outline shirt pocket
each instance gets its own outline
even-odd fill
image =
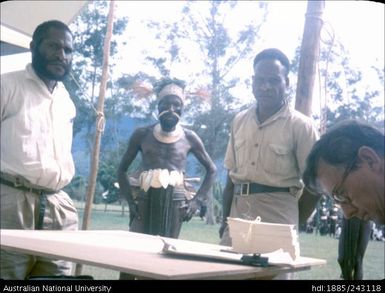
[[[234,142],[234,146],[236,162],[236,166],[238,169],[244,167],[247,161],[246,146],[246,141],[244,140],[235,140]]]
[[[285,146],[274,144],[269,144],[266,153],[264,160],[264,167],[267,172],[271,174],[282,175],[286,177],[291,177],[295,174],[291,173],[295,170],[294,157],[291,149]]]

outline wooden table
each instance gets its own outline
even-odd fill
[[[145,279],[161,279],[166,280],[191,279],[229,279],[233,280],[246,279],[270,279],[278,274],[303,270],[307,270],[314,266],[326,264],[326,260],[304,257],[300,257],[294,265],[259,267],[190,258],[173,257],[162,253],[164,244],[161,237],[125,231],[104,230],[68,231],[8,230],[4,229],[0,231],[0,242],[1,248],[18,252],[59,259],[115,270],[135,275]],[[164,238],[169,242],[176,244],[191,245],[198,249],[211,249],[219,251],[227,247],[222,246],[176,239]]]

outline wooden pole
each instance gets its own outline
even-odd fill
[[[310,116],[312,112],[312,99],[314,83],[316,73],[317,63],[319,58],[320,46],[320,33],[323,23],[322,16],[325,5],[325,0],[317,1],[308,0],[304,30],[300,54],[298,77],[295,108],[299,111],[308,116]]]
[[[108,67],[110,51],[110,45],[112,33],[113,23],[114,0],[109,1],[109,9],[108,20],[105,38],[104,43],[103,56],[102,75],[101,79],[98,103],[97,109],[96,128],[94,147],[93,149],[91,165],[91,169],[87,191],[87,198],[84,213],[82,226],[82,230],[87,230],[88,228],[91,216],[92,206],[95,191],[98,167],[99,163],[99,157],[101,137],[104,130],[105,121],[104,118],[104,104],[106,88],[108,76]],[[80,275],[82,270],[82,265],[77,263],[75,273],[76,275]]]
[[[314,83],[316,72],[317,64],[320,52],[320,33],[323,23],[322,16],[325,5],[325,1],[323,0],[316,1],[312,0],[308,0],[306,16],[303,37],[301,47],[299,63],[298,77],[295,108],[299,111],[308,116],[311,116],[312,112],[312,99]],[[298,204],[299,208],[299,224],[304,224],[313,211],[319,199],[318,196],[312,194],[305,188],[302,195],[299,200]]]

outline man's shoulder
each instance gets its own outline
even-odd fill
[[[153,132],[153,125],[149,125],[147,126],[142,126],[138,127],[135,129],[130,137],[130,140],[133,141],[140,143],[144,140],[145,140],[148,135]]]
[[[246,119],[247,119],[251,116],[249,115],[254,115],[256,107],[257,106],[253,105],[249,107],[248,108],[241,111],[236,114],[233,119],[233,124],[235,124],[245,120]]]
[[[24,69],[16,71],[8,72],[1,75],[1,87],[4,88],[12,88],[19,87],[28,86],[30,85],[30,81],[36,79],[36,78],[33,72],[32,65],[28,64]]]
[[[187,135],[194,135],[194,134],[196,135],[195,131],[192,130],[183,126],[180,128],[182,128],[186,136]]]
[[[1,84],[0,82],[1,90],[1,99],[3,104],[10,102],[12,99],[16,104],[20,103],[20,99],[24,98],[22,94],[24,88],[28,87],[28,83],[25,81],[27,80],[25,70],[21,70],[19,71],[15,71],[1,74]]]
[[[309,117],[302,113],[294,109],[290,109],[288,113],[290,113],[288,115],[289,125],[291,125],[293,129],[302,132],[302,131],[314,133],[318,133],[318,131],[314,121],[311,117]]]
[[[295,109],[289,109],[290,117],[291,120],[297,123],[302,124],[313,124],[313,121],[311,117],[307,116],[304,114]]]
[[[197,133],[194,131],[185,127],[182,127],[184,133],[187,139],[193,138],[193,139],[198,137]]]
[[[1,78],[2,82],[6,81],[19,80],[23,75],[24,77],[26,70],[25,72],[25,68],[24,70],[15,71],[11,72],[6,72],[8,73],[1,74]]]
[[[147,134],[148,132],[152,132],[155,125],[156,124],[150,124],[152,125],[141,126],[136,128],[134,132],[134,133],[139,134]]]
[[[188,129],[184,127],[182,127],[182,128],[184,132],[184,136],[188,142],[192,145],[200,144],[202,143],[202,139],[200,138],[196,132],[190,129]]]

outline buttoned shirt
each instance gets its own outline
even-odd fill
[[[76,109],[67,91],[62,83],[58,82],[52,94],[48,89],[44,82],[37,76],[30,63],[24,71],[12,72],[1,76],[1,171],[8,174],[21,176],[28,180],[32,183],[47,188],[57,190],[62,188],[70,182],[75,172],[73,159],[71,154],[73,121],[76,114]]]
[[[251,182],[278,187],[292,187],[298,190],[303,188],[301,177],[305,167],[307,157],[313,145],[318,138],[318,133],[310,118],[295,110],[290,109],[288,105],[284,105],[279,111],[262,123],[258,122],[256,111],[256,104],[248,109],[237,114],[232,123],[231,132],[224,162],[225,166],[229,171],[229,175],[234,183]]]

